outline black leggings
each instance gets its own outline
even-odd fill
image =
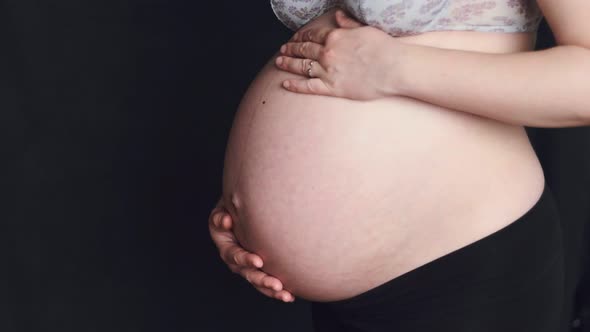
[[[564,298],[564,262],[561,231],[559,217],[552,193],[546,183],[542,195],[532,208],[511,224],[479,240],[425,264],[357,296],[339,301],[325,302],[311,302],[313,326],[316,332],[415,332],[447,331],[458,332],[558,332]]]

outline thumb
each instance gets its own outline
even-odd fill
[[[344,10],[340,9],[339,9],[335,12],[336,20],[337,24],[342,28],[357,28],[363,26],[360,22],[349,16]]]

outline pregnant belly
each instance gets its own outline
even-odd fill
[[[223,177],[223,197],[234,220],[236,236],[243,247],[260,255],[265,262],[264,271],[282,280],[285,288],[297,296],[314,301],[338,300],[356,295],[427,262],[461,247],[505,226],[523,214],[540,195],[544,179],[541,168],[522,127],[508,125],[466,113],[449,110],[407,98],[395,97],[366,102],[325,96],[296,94],[282,89],[279,82],[296,75],[277,70],[273,64],[276,53],[263,68],[244,95],[236,114],[226,149]]]

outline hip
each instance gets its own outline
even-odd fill
[[[424,331],[434,329],[441,331],[557,331],[560,322],[564,300],[564,254],[559,216],[552,192],[545,184],[542,194],[531,208],[509,225],[443,256],[423,264],[393,279],[387,281],[365,292],[343,300],[323,302],[312,302],[312,316],[315,330],[319,332],[338,331]]]

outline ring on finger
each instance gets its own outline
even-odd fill
[[[311,60],[308,65],[307,73],[310,78],[313,78],[314,77],[311,72],[313,65],[315,61]]]

